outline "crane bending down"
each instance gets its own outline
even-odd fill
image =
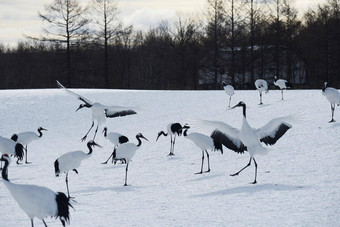
[[[85,107],[91,109],[92,113],[92,123],[90,128],[83,138],[82,137],[81,141],[85,141],[89,133],[94,126],[96,120],[97,125],[93,139],[94,140],[95,139],[98,129],[98,127],[106,122],[106,118],[122,117],[123,116],[129,115],[136,114],[136,108],[129,107],[115,106],[107,106],[103,105],[98,102],[93,103],[89,100],[82,96],[73,92],[66,88],[58,81],[57,82],[58,86],[66,91],[71,95],[77,98],[83,102],[85,103],[80,104],[77,110],[76,111]]]
[[[262,79],[257,79],[255,82],[255,86],[258,91],[259,91],[260,97],[260,101],[259,105],[260,105],[264,104],[262,102],[262,92],[268,93],[268,85],[266,81]]]
[[[112,156],[112,163],[113,161],[116,165],[116,162],[113,157],[114,152],[117,147],[122,144],[129,142],[129,139],[125,136],[119,133],[115,132],[111,132],[107,133],[107,127],[105,127],[103,131],[104,135],[104,137],[108,139],[113,145],[114,143],[114,149],[113,151],[107,160],[101,164],[107,164],[107,163]]]
[[[327,87],[327,81],[326,83],[325,81],[324,86],[322,90],[322,93],[327,99],[330,102],[331,106],[331,111],[332,117],[331,121],[328,122],[330,123],[335,122],[334,117],[335,105],[337,104],[339,107],[340,103],[340,94],[338,90],[334,88],[330,87]]]
[[[73,170],[74,172],[78,174],[77,168],[78,168],[83,160],[88,158],[92,156],[93,148],[91,147],[95,146],[102,147],[94,142],[92,140],[87,143],[87,145],[89,152],[87,153],[82,152],[84,151],[77,150],[79,151],[74,151],[68,152],[60,156],[54,163],[55,173],[56,177],[58,177],[59,176],[61,172],[65,172],[66,176],[65,180],[67,189],[68,197],[70,198],[69,188],[68,183],[68,175],[69,171]]]
[[[284,100],[283,95],[283,90],[287,90],[285,89],[290,88],[293,86],[288,82],[286,81],[288,80],[281,79],[277,79],[276,75],[274,78],[274,85],[280,88],[282,96],[282,100]]]
[[[224,89],[226,93],[229,97],[229,102],[228,107],[230,107],[230,104],[232,95],[234,95],[234,87],[231,85],[227,85],[223,80],[222,84]]]
[[[8,176],[8,167],[11,161],[7,154],[3,154],[0,160],[5,162],[5,165],[2,171],[2,175],[3,181],[5,185],[22,210],[27,214],[31,221],[31,226],[33,227],[34,225],[33,219],[36,217],[42,221],[46,227],[48,227],[44,220],[45,217],[54,217],[59,218],[63,226],[65,226],[65,223],[69,223],[69,208],[72,207],[69,200],[64,193],[60,192],[55,192],[50,189],[49,188],[35,185],[20,184],[16,184],[9,181]]]
[[[287,122],[292,122],[296,121],[296,115],[290,115],[283,117],[275,118],[271,120],[265,125],[260,128],[256,129],[252,128],[248,123],[246,117],[246,104],[242,101],[232,108],[241,107],[243,108],[243,121],[242,126],[240,130],[236,129],[225,123],[219,121],[197,120],[192,120],[190,124],[194,125],[210,132],[212,138],[221,143],[228,148],[238,153],[244,153],[244,151],[248,151],[250,158],[249,163],[243,168],[239,171],[230,176],[235,176],[251,165],[252,160],[255,165],[255,176],[253,184],[257,183],[257,164],[255,160],[255,155],[264,155],[268,153],[268,150],[261,143],[261,142],[267,145],[273,145],[293,126]]]
[[[156,140],[156,142],[161,135],[166,136],[170,135],[171,142],[170,151],[168,155],[169,156],[171,156],[175,155],[174,152],[175,141],[176,139],[176,135],[181,136],[182,134],[182,127],[180,123],[169,123],[167,127],[167,133],[166,133],[163,131],[161,131],[159,132],[157,137]]]
[[[206,153],[208,165],[208,169],[204,172],[210,172],[210,163],[208,150],[220,151],[223,155],[223,151],[222,144],[218,142],[214,139],[213,138],[206,135],[200,133],[194,132],[188,134],[187,132],[190,127],[187,124],[183,126],[184,131],[183,134],[184,137],[192,141],[195,145],[201,149],[202,153],[202,157],[201,168],[200,172],[196,173],[197,174],[202,174],[203,172],[204,156],[204,152]]]
[[[138,144],[135,144],[131,142],[127,143],[125,143],[117,147],[114,151],[113,158],[116,160],[125,160],[126,164],[125,178],[125,182],[124,186],[127,186],[127,177],[129,162],[131,161],[135,154],[137,149],[139,149],[142,143],[141,138],[142,138],[148,141],[141,133],[138,133],[136,136],[137,141],[138,139]]]
[[[38,136],[35,132],[31,132],[31,131],[14,134],[12,135],[11,139],[16,142],[20,143],[25,146],[25,154],[26,152],[25,159],[25,163],[27,164],[32,163],[27,161],[27,145],[33,141],[41,138],[43,134],[42,131],[46,131],[48,130],[41,127],[40,126],[37,130],[39,134]]]

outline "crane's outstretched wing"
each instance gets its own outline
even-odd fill
[[[211,135],[215,142],[216,141],[222,144],[229,149],[234,151],[238,153],[245,153],[243,152],[247,150],[247,148],[241,141],[241,140],[233,138],[229,135],[218,130],[215,130]]]
[[[134,108],[130,107],[112,106],[107,106],[105,109],[105,113],[106,117],[112,118],[116,117],[120,117],[128,115],[137,114],[136,110]]]
[[[275,118],[270,121],[265,125],[255,131],[256,134],[259,140],[267,145],[273,145],[293,126],[287,122],[294,120],[294,116],[292,115],[288,115],[290,116]]]
[[[239,138],[239,130],[223,122],[217,121],[213,121],[197,119],[190,119],[189,118],[188,123],[193,130],[196,130],[201,132],[204,134],[209,134],[212,138],[218,142],[222,143],[225,147],[238,153],[244,153],[247,149]]]
[[[66,88],[57,80],[56,82],[57,82],[58,87],[63,89],[70,94],[74,96],[85,103],[85,104],[90,105],[92,105],[92,102],[84,97],[78,94],[73,92]]]

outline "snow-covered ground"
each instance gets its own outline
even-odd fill
[[[70,194],[75,197],[74,210],[71,210],[70,226],[272,226],[340,226],[340,123],[327,123],[331,118],[330,104],[322,95],[320,90],[290,90],[285,93],[285,101],[281,101],[281,93],[277,90],[273,90],[263,96],[264,105],[259,106],[259,96],[257,91],[236,91],[232,99],[233,106],[242,99],[247,105],[247,120],[254,127],[260,127],[273,118],[304,110],[304,120],[294,125],[270,150],[269,155],[257,157],[258,169],[258,184],[249,184],[254,179],[254,164],[238,176],[232,177],[228,174],[236,172],[248,163],[249,157],[247,153],[241,155],[226,149],[223,154],[210,152],[211,172],[200,175],[193,174],[200,170],[201,152],[192,142],[182,137],[177,138],[175,146],[175,157],[169,157],[170,137],[161,137],[155,142],[158,132],[166,129],[167,124],[171,122],[185,123],[189,118],[197,118],[222,121],[240,129],[242,122],[242,112],[241,108],[227,109],[228,98],[224,91],[155,91],[74,89],[92,101],[98,101],[107,105],[138,106],[143,109],[140,114],[119,118],[108,119],[106,125],[110,131],[120,132],[136,142],[135,135],[140,132],[150,141],[144,142],[130,164],[128,182],[129,186],[124,188],[125,165],[101,164],[109,157],[112,146],[103,136],[100,128],[96,140],[104,149],[95,148],[93,156],[82,163],[78,170],[78,175],[73,172],[69,174]],[[16,132],[36,130],[40,125],[48,130],[41,139],[29,145],[28,159],[33,164],[25,165],[16,165],[14,161],[9,168],[9,178],[13,183],[34,184],[48,187],[55,191],[61,191],[66,193],[65,174],[55,178],[53,164],[56,158],[67,151],[80,150],[87,152],[85,143],[79,141],[91,125],[91,111],[85,108],[75,112],[81,102],[60,89],[48,90],[0,90],[0,136],[9,137]],[[25,213],[21,210],[0,179],[0,226],[30,226],[30,222]],[[48,226],[61,226],[60,221],[53,218],[46,218]],[[334,118],[340,122],[340,112],[336,109]],[[35,219],[35,226],[44,226],[40,220]],[[91,131],[89,138],[94,135]]]

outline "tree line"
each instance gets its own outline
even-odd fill
[[[107,0],[92,0],[87,7],[82,7],[77,0],[55,0],[50,5],[46,5],[38,14],[42,21],[42,34],[38,37],[27,37],[12,48],[0,43],[0,72],[2,79],[0,85],[1,89],[18,88],[44,88],[55,87],[55,80],[59,80],[68,87],[86,87],[136,89],[219,89],[223,80],[239,89],[252,89],[255,79],[262,78],[273,81],[274,76],[288,80],[296,87],[305,88],[320,88],[325,80],[335,87],[340,87],[340,0],[330,0],[314,9],[310,9],[300,17],[297,9],[293,7],[294,0],[207,0],[207,8],[202,12],[192,15],[178,14],[175,18],[162,22],[146,31],[136,30],[130,25],[124,25],[119,15],[118,2]]]

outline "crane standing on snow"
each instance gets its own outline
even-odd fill
[[[89,152],[87,153],[84,152],[79,150],[78,151],[74,151],[68,152],[60,156],[54,163],[55,173],[56,177],[58,177],[61,172],[65,172],[66,176],[65,180],[67,189],[68,197],[70,198],[68,183],[68,175],[69,171],[73,170],[74,172],[78,174],[77,168],[78,168],[83,160],[88,158],[92,156],[93,148],[91,147],[95,146],[102,147],[93,141],[92,140],[87,143],[87,145]]]
[[[210,165],[209,154],[207,150],[215,150],[213,151],[219,150],[223,155],[223,151],[222,144],[213,139],[213,138],[203,134],[195,132],[193,132],[189,134],[187,132],[190,127],[187,124],[183,126],[184,131],[183,134],[184,137],[192,141],[195,145],[201,149],[202,153],[202,157],[201,168],[200,172],[196,173],[197,174],[202,174],[203,172],[204,156],[204,152],[206,153],[208,164],[208,168],[206,172],[210,172]]]
[[[285,89],[290,88],[292,87],[291,84],[286,81],[287,80],[281,79],[277,79],[276,75],[274,78],[274,85],[279,87],[281,91],[282,96],[282,100],[284,100],[283,97],[283,90],[287,90]]]
[[[142,138],[148,141],[141,133],[138,133],[136,136],[137,141],[138,139],[138,144],[135,144],[131,142],[127,143],[125,143],[119,146],[114,150],[113,159],[116,160],[125,160],[126,164],[125,178],[125,182],[124,186],[127,186],[127,176],[129,163],[132,159],[134,156],[136,152],[140,147],[142,143],[141,139],[139,138]]]
[[[340,103],[340,95],[339,91],[334,88],[330,87],[327,87],[327,81],[326,83],[325,81],[324,86],[322,90],[322,93],[327,99],[330,102],[331,106],[331,111],[332,117],[331,121],[328,122],[330,123],[335,122],[334,117],[334,112],[336,103],[339,107]]]
[[[259,91],[260,97],[260,101],[259,105],[260,105],[264,104],[262,102],[262,92],[268,93],[268,85],[266,81],[262,79],[257,79],[255,82],[255,86],[258,91]]]
[[[174,149],[176,137],[176,135],[181,136],[182,132],[182,127],[180,123],[169,123],[167,127],[167,133],[166,133],[163,131],[161,131],[159,132],[157,137],[156,140],[156,142],[161,135],[166,136],[170,135],[171,141],[170,151],[168,155],[169,156],[173,156],[174,154]]]
[[[234,87],[231,85],[227,85],[223,80],[222,84],[224,89],[226,93],[229,97],[229,102],[228,107],[230,107],[231,98],[234,94]]]
[[[21,145],[25,145],[25,151],[26,155],[25,156],[25,163],[27,164],[32,163],[27,161],[27,145],[33,141],[41,138],[43,134],[42,133],[43,130],[47,131],[48,130],[41,127],[40,126],[37,130],[39,134],[38,136],[35,132],[28,131],[30,132],[24,132],[16,134],[13,134],[11,138],[13,141],[23,144]]]

